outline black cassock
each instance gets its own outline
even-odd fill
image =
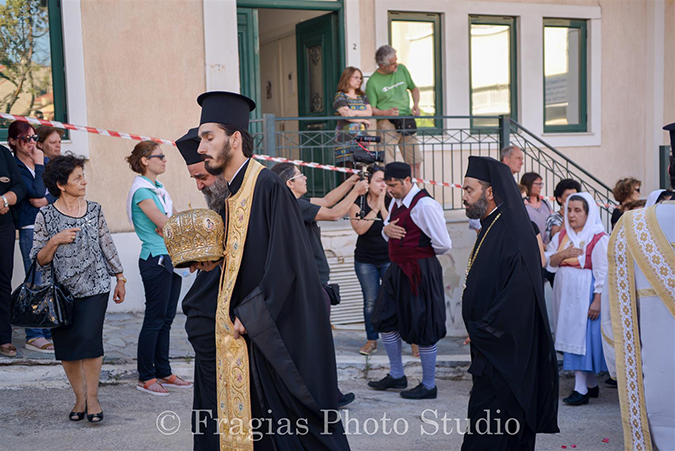
[[[193,409],[191,417],[194,446],[194,450],[206,450],[219,449],[219,437],[216,433],[217,429],[216,422],[218,415],[216,393],[216,358],[215,335],[215,319],[220,277],[221,272],[219,268],[210,272],[199,271],[193,284],[182,302],[183,311],[186,316],[185,328],[190,342],[195,352],[195,359]]]
[[[231,301],[231,314],[239,318],[245,328],[249,354],[253,417],[264,420],[256,431],[265,435],[262,439],[255,442],[255,450],[349,450],[349,445],[341,423],[336,420],[337,404],[337,378],[334,345],[330,324],[317,269],[296,199],[280,178],[268,169],[262,169],[256,182],[244,252]],[[250,159],[228,186],[233,196],[241,187]],[[292,425],[290,434],[287,427],[288,421]],[[330,433],[324,435],[326,424]]]
[[[558,379],[557,364],[543,298],[543,285],[540,268],[531,268],[534,257],[521,251],[518,241],[530,243],[534,252],[536,242],[529,222],[523,222],[515,238],[508,228],[509,221],[502,218],[495,220],[500,211],[495,211],[482,221],[482,229],[476,241],[477,245],[485,237],[467,279],[463,299],[462,315],[471,340],[472,363],[469,371],[473,376],[474,385],[469,403],[469,417],[472,434],[464,436],[463,450],[534,450],[536,432],[557,433]],[[486,409],[490,411],[490,431],[497,432],[497,420],[501,422],[502,434],[482,435],[476,432],[478,419],[485,418],[477,427],[484,432],[487,418]],[[505,433],[505,422],[510,419],[518,420],[519,432],[513,436]],[[514,432],[516,424],[511,420],[509,431]]]

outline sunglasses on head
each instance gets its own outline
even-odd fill
[[[148,157],[147,158],[149,159],[154,158],[158,158],[162,161],[164,161],[166,157],[164,154],[158,154],[156,155],[151,155]]]
[[[32,136],[25,136],[19,137],[20,139],[26,143],[32,141],[37,142],[38,140],[38,135],[34,135]]]

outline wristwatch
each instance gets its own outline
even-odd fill
[[[9,207],[9,203],[7,199],[4,194],[2,195],[1,196],[4,202],[4,208],[8,208]]]
[[[127,279],[124,277],[120,277],[116,279],[118,280],[116,281],[120,282],[120,281],[124,283],[127,283]]]

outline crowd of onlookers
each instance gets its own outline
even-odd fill
[[[87,182],[83,158],[61,154],[62,131],[43,125],[36,130],[28,122],[15,121],[8,127],[8,148],[0,147],[0,355],[16,357],[9,317],[15,239],[18,231],[19,246],[26,274],[35,267],[35,285],[50,281],[51,273],[43,270],[51,266],[58,281],[71,292],[76,301],[71,328],[26,329],[26,349],[53,354],[63,365],[77,399],[69,419],[79,421],[87,414],[92,422],[104,419],[96,394],[103,355],[102,329],[110,291],[115,302],[123,302],[125,295],[123,268],[99,204],[85,200]],[[573,405],[585,404],[600,391],[594,375],[606,370],[603,358],[599,325],[600,297],[607,273],[607,234],[597,202],[576,180],[564,179],[557,183],[550,200],[543,195],[545,181],[539,173],[526,172],[518,180],[542,258],[542,283],[549,282],[553,290],[552,324],[558,350],[564,353],[564,368],[575,371],[575,391],[563,401]],[[166,171],[166,157],[157,142],[139,142],[125,160],[136,174],[127,201],[128,218],[141,242],[139,268],[145,292],[145,315],[138,342],[139,390],[156,395],[169,395],[167,387],[188,387],[192,385],[173,374],[169,360],[169,337],[179,298],[181,279],[174,271],[162,234],[163,225],[175,211],[170,195],[157,178]],[[388,245],[381,233],[390,203],[384,179],[384,168],[373,164],[363,178],[354,174],[322,198],[307,198],[307,178],[294,164],[282,162],[273,168],[297,198],[325,292],[328,309],[338,295],[329,283],[330,273],[317,221],[336,221],[348,215],[357,237],[354,269],[363,291],[366,342],[359,352],[368,356],[377,350],[378,335],[369,319],[389,262]],[[412,170],[413,177],[420,174],[421,155],[413,116],[419,115],[420,93],[405,66],[398,63],[395,49],[386,45],[379,48],[375,56],[378,67],[362,90],[363,73],[352,66],[342,72],[333,106],[338,117],[338,144],[334,158],[338,165],[353,166],[354,137],[370,128],[369,116],[378,116],[377,129],[382,133],[387,161],[393,161],[396,145]],[[612,193],[618,203],[611,215],[612,228],[624,212],[671,199],[673,191],[657,190],[641,201],[641,181],[625,177],[617,182]],[[524,166],[525,154],[518,146],[502,148],[500,157],[516,178]],[[471,220],[470,229],[480,231],[480,221]]]

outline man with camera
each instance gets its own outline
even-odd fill
[[[395,145],[398,145],[405,162],[411,166],[413,178],[417,178],[421,175],[420,168],[423,159],[416,134],[417,128],[414,118],[407,118],[403,116],[419,116],[420,91],[414,83],[408,70],[404,65],[397,62],[396,50],[388,45],[382,45],[377,51],[375,57],[378,68],[370,77],[366,89],[366,94],[370,102],[374,116],[402,116],[395,119],[381,119],[377,121],[377,128],[382,134],[386,152],[386,163],[395,161]],[[411,109],[408,91],[412,94],[413,104]]]

